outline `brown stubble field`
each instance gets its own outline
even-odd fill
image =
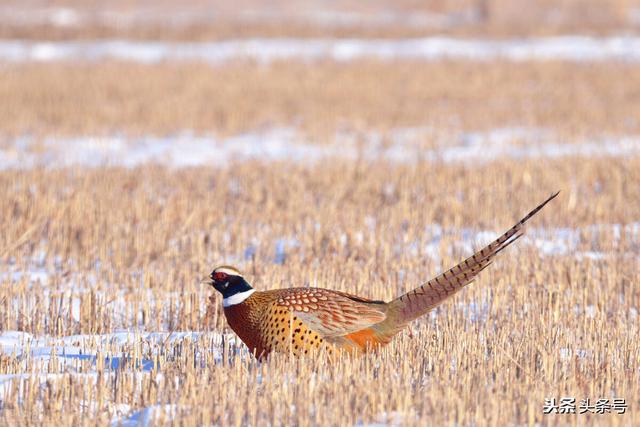
[[[639,361],[637,236],[614,238],[611,232],[590,230],[589,224],[626,224],[638,209],[638,165],[638,160],[567,159],[547,162],[496,162],[473,168],[420,164],[414,166],[340,163],[314,166],[243,164],[223,169],[170,170],[159,168],[2,172],[2,248],[8,248],[14,263],[28,271],[41,249],[65,259],[60,266],[48,255],[44,262],[52,272],[45,304],[42,285],[24,280],[2,288],[0,328],[53,336],[111,333],[125,328],[150,331],[203,331],[197,340],[167,338],[154,344],[142,338],[124,346],[88,341],[80,346],[107,359],[118,350],[129,357],[129,363],[110,371],[107,363],[76,362],[72,369],[53,358],[43,367],[48,376],[29,375],[4,403],[3,418],[8,421],[70,425],[110,421],[122,403],[137,408],[156,403],[173,405],[166,414],[181,423],[339,425],[385,421],[402,425],[447,424],[556,424],[566,419],[540,414],[545,396],[624,396],[631,408],[626,415],[581,415],[580,424],[635,425],[640,386]],[[206,313],[210,292],[197,282],[217,262],[237,259],[259,289],[313,284],[357,293],[364,296],[388,299],[411,288],[468,253],[454,244],[461,236],[454,234],[441,240],[443,260],[435,263],[425,251],[412,249],[411,241],[424,246],[431,237],[425,224],[502,231],[554,189],[562,189],[561,197],[532,222],[533,228],[576,228],[584,239],[575,250],[605,252],[603,259],[579,259],[571,253],[544,257],[530,241],[520,241],[470,287],[415,324],[380,353],[329,361],[321,357],[296,361],[279,354],[259,365],[231,342],[217,303]],[[5,355],[0,365],[3,374],[30,372],[38,363],[27,358]],[[273,263],[276,239],[296,237],[282,264]],[[155,363],[150,374],[135,364],[137,359]],[[254,261],[243,259],[245,247],[255,245]],[[78,315],[73,319],[71,305],[74,298],[79,300]]]
[[[108,61],[0,63],[0,425],[136,425],[250,425],[349,426],[640,425],[640,263],[640,149],[640,66],[634,62],[492,61],[289,61],[262,63],[238,61],[214,65],[195,62],[141,63]],[[252,0],[229,4],[206,0],[184,2],[58,1],[53,5],[35,0],[18,4],[28,21],[9,21],[11,1],[0,7],[0,39],[55,40],[128,39],[182,41],[221,40],[249,37],[344,37],[387,38],[433,36],[510,38],[566,34],[613,35],[638,27],[629,18],[637,7],[627,0],[575,1],[441,0],[427,6],[415,1],[332,2],[332,11],[343,13],[341,25],[322,25],[324,3],[309,1],[303,14],[287,1],[270,2],[268,11]],[[316,285],[386,301],[419,285],[481,247],[558,189],[561,195],[531,221],[526,236],[511,247],[471,285],[416,322],[381,351],[364,355],[316,356],[295,360],[281,353],[256,363],[226,325],[219,296],[198,282],[217,264],[236,264],[257,289]],[[334,154],[307,160],[234,158],[186,168],[149,160],[127,168],[122,158],[110,166],[46,163],[54,143],[107,145],[116,141],[137,149],[136,139],[180,134],[226,138],[282,128],[293,128],[310,147],[339,146],[338,135],[350,134],[365,149],[375,135],[392,146],[399,130],[429,129],[399,147],[435,150],[472,144],[459,135],[507,130],[487,141],[491,149],[556,144],[539,157],[500,154],[478,159],[395,159]],[[626,398],[626,414],[542,415],[545,397]],[[449,19],[461,10],[468,14],[450,26],[416,27],[401,24],[410,16],[435,13]],[[69,7],[82,18],[77,25],[52,25],[47,13]],[[203,23],[199,11],[212,7],[219,15],[214,25]],[[10,163],[26,152],[44,163]],[[612,145],[610,154],[590,154],[589,144],[599,146]],[[137,17],[127,25],[117,14],[129,12]],[[583,154],[555,154],[572,145]],[[384,12],[392,22],[370,21]]]
[[[504,126],[522,126],[550,128],[565,136],[561,142],[571,142],[585,135],[638,133],[640,112],[640,69],[637,65],[620,63],[573,64],[560,62],[507,63],[503,62],[396,62],[356,61],[345,64],[326,62],[315,63],[279,62],[268,65],[242,62],[213,67],[203,64],[164,64],[159,66],[124,63],[21,65],[0,67],[0,97],[6,101],[0,104],[0,135],[42,134],[76,136],[80,134],[100,135],[118,132],[161,135],[187,130],[228,135],[266,127],[293,126],[306,131],[315,142],[323,143],[339,129],[386,131],[392,128],[429,125],[443,129],[481,130]]]

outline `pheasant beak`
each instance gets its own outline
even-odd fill
[[[204,284],[209,286],[213,286],[214,284],[214,283],[213,279],[209,276],[208,276],[204,278],[200,281],[200,284]]]

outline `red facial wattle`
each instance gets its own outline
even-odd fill
[[[218,282],[222,282],[227,280],[228,279],[228,275],[226,273],[222,272],[215,272],[212,277],[214,281]]]

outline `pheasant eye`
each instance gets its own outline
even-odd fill
[[[217,272],[213,274],[213,279],[217,281],[221,281],[226,280],[228,276],[226,273],[222,272]]]

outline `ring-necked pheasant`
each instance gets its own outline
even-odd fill
[[[212,286],[222,294],[224,311],[227,321],[232,329],[257,357],[262,358],[273,352],[290,352],[295,355],[306,354],[325,347],[329,352],[336,348],[351,351],[365,350],[386,344],[411,321],[425,314],[446,299],[473,281],[478,274],[489,265],[497,254],[522,236],[524,224],[559,193],[556,193],[543,202],[499,238],[457,265],[417,288],[389,302],[371,300],[342,292],[319,288],[295,288],[261,291],[255,291],[236,268],[228,266],[216,267],[204,282]]]

